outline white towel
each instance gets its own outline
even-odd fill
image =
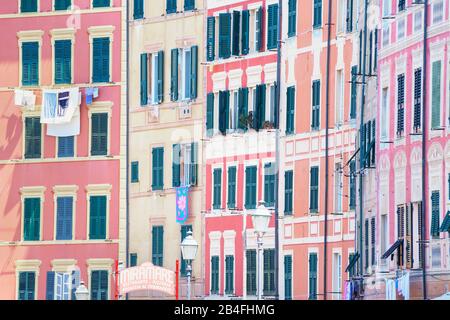
[[[32,111],[35,109],[36,97],[36,96],[33,91],[23,90],[18,89],[14,91],[15,95],[15,105],[20,106]]]
[[[76,109],[80,104],[80,93],[78,88],[69,88],[71,89],[48,90],[43,90],[43,96],[41,116],[41,123],[54,124],[67,124],[71,122],[73,116]],[[58,113],[56,111],[58,101],[57,97],[60,92],[69,92],[69,98],[68,105],[65,111],[63,116],[58,116]],[[56,95],[56,106],[53,100],[54,95],[47,95],[47,93],[52,93]],[[46,101],[51,98],[53,101]],[[49,110],[49,108],[54,109],[56,110]]]

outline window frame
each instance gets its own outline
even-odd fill
[[[111,25],[103,25],[101,26],[92,26],[88,28],[89,38],[89,42],[90,46],[89,49],[90,53],[89,68],[90,66],[89,75],[89,84],[93,84],[98,85],[104,83],[114,83],[113,65],[114,56],[113,54],[114,52],[113,47],[115,26]],[[109,81],[105,82],[93,82],[93,66],[94,62],[93,60],[94,56],[93,51],[94,53],[94,39],[98,38],[109,38]]]
[[[109,239],[110,233],[109,231],[110,227],[110,220],[111,210],[110,212],[111,204],[111,194],[112,184],[91,184],[86,186],[85,190],[87,199],[86,211],[86,239],[90,241],[104,241]],[[93,196],[106,196],[106,208],[105,217],[106,215],[105,224],[105,239],[90,239],[90,219],[91,215],[90,208],[90,198]]]
[[[42,241],[43,231],[43,213],[46,187],[42,186],[37,186],[35,187],[23,187],[20,189],[21,197],[21,234],[20,241],[26,243],[40,241]],[[40,225],[39,232],[39,240],[25,240],[24,236],[25,236],[24,230],[25,228],[24,220],[25,218],[25,198],[40,198],[40,217],[39,221]]]
[[[75,28],[66,28],[64,29],[52,29],[50,32],[51,36],[52,52],[52,84],[55,86],[65,86],[74,83],[74,60],[75,55],[74,51],[75,43]],[[55,48],[56,44],[56,41],[71,41],[71,59],[70,68],[71,66],[70,75],[70,83],[64,83],[56,84],[55,74],[56,70],[56,52]]]
[[[113,102],[109,101],[94,101],[91,105],[87,105],[88,109],[89,129],[89,143],[88,147],[89,153],[89,157],[92,158],[106,157],[110,155],[111,151],[111,134],[112,112]],[[107,149],[106,155],[92,155],[92,115],[96,113],[107,113]]]

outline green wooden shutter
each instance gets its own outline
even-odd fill
[[[314,28],[318,28],[322,26],[322,0],[314,0],[314,9],[313,22],[313,26]]]
[[[248,250],[246,250],[246,266],[247,264],[246,273],[246,279],[247,295],[255,295],[256,293],[256,268],[257,270],[256,263],[256,250],[252,249]]]
[[[163,226],[153,226],[152,231],[152,263],[155,265],[159,266],[163,266],[163,254],[164,242],[163,244],[164,238],[164,231]]]
[[[142,19],[144,16],[144,0],[134,0],[134,6],[133,17],[135,20],[138,19]]]
[[[130,253],[130,267],[134,267],[137,266],[137,253]]]
[[[93,41],[93,71],[92,82],[96,83],[97,82],[110,82],[110,40],[107,36],[102,38],[95,38]]]
[[[297,0],[289,0],[288,7],[288,37],[290,37],[295,36],[296,32],[296,10]]]
[[[178,99],[178,68],[179,60],[178,62],[179,48],[175,48],[171,50],[171,101],[177,101]]]
[[[22,44],[22,86],[29,86],[38,85],[38,81],[39,75],[38,73],[39,69],[39,42],[27,42]]]
[[[157,87],[158,103],[162,103],[164,99],[164,51],[160,51],[158,52],[158,56],[157,63],[158,61],[157,72]]]
[[[263,294],[269,296],[269,295],[273,295],[275,292],[275,250],[273,249],[265,249],[263,252],[264,277]]]
[[[352,32],[353,28],[353,0],[347,0],[347,4],[346,21],[346,31],[348,32]]]
[[[292,215],[293,203],[293,171],[291,170],[287,170],[289,171],[285,171],[285,206],[284,211],[285,215]]]
[[[219,292],[219,257],[217,256],[212,256],[211,259],[211,284],[210,288],[211,294],[218,294]]]
[[[225,258],[225,294],[229,294],[229,295],[234,293],[234,256],[228,254]]]
[[[108,298],[108,277],[108,271],[106,270],[95,270],[91,271],[91,300],[107,300]]]
[[[349,205],[350,209],[354,209],[356,205],[356,176],[355,178],[356,172],[356,164],[355,160],[352,160],[350,163],[350,175],[349,179],[350,191],[350,196]]]
[[[256,103],[254,113],[254,127],[257,131],[263,127],[265,120],[265,114],[266,92],[266,84],[256,85]]]
[[[350,118],[352,119],[356,119],[356,113],[357,93],[357,83],[356,85],[357,79],[357,66],[352,66],[351,71],[351,99],[350,114]]]
[[[319,173],[319,169],[316,165],[315,167],[311,167],[310,172],[310,211],[313,212],[317,212],[318,208],[318,189]]]
[[[19,277],[18,300],[35,300],[35,272],[19,272]]]
[[[143,53],[141,54],[140,67],[140,103],[142,106],[147,105],[148,101],[148,55],[147,53]]]
[[[56,240],[72,240],[72,231],[73,223],[72,225],[73,209],[73,197],[58,197],[56,202],[57,206],[56,211]]]
[[[268,23],[267,36],[268,34],[267,48],[268,50],[277,48],[278,32],[278,4],[272,4],[268,6]]]
[[[207,94],[207,108],[206,121],[206,125],[207,135],[210,136],[213,134],[214,122],[214,92],[213,94],[212,92]]]
[[[285,255],[284,258],[284,266],[285,286],[285,300],[292,300],[292,256],[290,255]]]
[[[107,155],[107,147],[108,139],[107,135],[108,131],[108,113],[93,113],[91,117],[92,128],[91,137],[91,155],[95,156],[98,155]]]
[[[62,158],[65,157],[73,157],[74,155],[74,136],[70,136],[66,137],[58,137],[58,157]]]
[[[55,286],[55,272],[53,271],[47,271],[46,284],[46,300],[54,300]]]
[[[226,58],[230,57],[231,51],[231,14],[229,13],[220,13],[219,16],[219,57],[222,58]]]
[[[179,144],[173,144],[173,149],[172,170],[172,186],[174,187],[178,187],[181,185],[180,174],[180,167],[181,149],[181,145]]]
[[[375,39],[374,40],[374,68],[375,72],[377,70],[378,58],[378,29],[375,29],[374,34]]]
[[[37,1],[39,0],[21,0],[21,12],[25,13],[30,12],[37,12]]]
[[[40,198],[25,198],[24,203],[23,235],[24,241],[38,241],[40,238]]]
[[[106,239],[106,218],[107,196],[90,196],[90,203],[89,238],[90,240],[97,239]]]
[[[67,84],[71,83],[71,46],[72,48],[71,40],[56,40],[55,43],[55,49],[54,47],[55,53],[55,84]]]
[[[138,161],[135,161],[131,162],[131,183],[139,182],[139,163]]]
[[[270,206],[269,207],[274,205],[275,193],[275,174],[273,173],[274,169],[274,165],[272,163],[268,163],[264,165],[264,199],[266,206]]]
[[[185,11],[194,10],[195,8],[195,0],[184,0],[184,9]]]
[[[239,91],[239,96],[238,100],[239,104],[239,108],[238,113],[239,117],[238,128],[244,131],[247,131],[248,126],[248,122],[247,118],[248,114],[248,88],[240,88]]]
[[[99,7],[110,7],[110,0],[93,0],[93,6],[94,8]]]
[[[287,96],[286,117],[286,134],[293,134],[294,132],[294,125],[295,117],[294,119],[295,113],[295,86],[292,86],[287,88]]]
[[[236,172],[236,168],[237,167],[233,166],[228,168],[228,200],[227,202],[228,208],[232,209],[236,208],[236,178],[237,180]]]
[[[257,167],[255,166],[249,166],[248,168],[247,166],[245,173],[246,177],[245,196],[245,208],[248,209],[255,209],[256,207],[256,198],[257,188],[256,184],[257,180]]]
[[[220,209],[221,207],[221,195],[222,191],[221,188],[222,170],[220,169],[214,169],[213,174],[213,209]]]
[[[37,158],[41,158],[41,125],[39,117],[26,117],[25,120],[25,156],[24,154],[25,159]]]
[[[193,186],[197,186],[198,180],[198,150],[199,150],[197,142],[192,142],[191,144],[191,148],[190,177],[190,185]]]
[[[239,56],[240,50],[240,15],[241,15],[239,11],[233,11],[233,18],[232,39],[232,54],[236,56]]]
[[[431,237],[435,239],[439,238],[440,216],[440,192],[438,191],[432,191],[431,198],[431,231],[430,233]]]
[[[196,45],[191,47],[191,61],[190,88],[190,99],[194,99],[197,98],[197,83],[198,79],[197,75],[198,69],[198,45],[197,47]]]
[[[242,12],[241,41],[241,53],[246,56],[249,52],[249,27],[250,15],[249,10],[243,10]]]
[[[225,135],[229,126],[229,107],[230,93],[227,89],[226,91],[220,91],[219,94],[219,131],[223,134]]]
[[[163,166],[164,162],[163,158],[164,154],[164,148],[162,147],[156,147],[158,148],[153,148],[152,153],[152,189],[155,190],[163,190],[163,170],[164,170]]]
[[[312,107],[312,130],[319,130],[320,128],[320,80],[315,80],[314,82],[313,80]]]
[[[441,60],[432,63],[432,104],[431,125],[432,129],[435,128],[439,128],[441,125]]]
[[[166,0],[166,13],[169,14],[176,13],[177,9],[177,0]]]
[[[207,18],[207,61],[213,61],[215,57],[215,17],[212,16]]]
[[[260,52],[263,51],[263,32],[262,28],[263,24],[263,8],[261,7],[257,10],[256,17],[256,50]]]
[[[309,300],[316,300],[317,298],[317,254],[315,253],[310,253],[309,256]]]

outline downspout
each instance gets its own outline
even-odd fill
[[[364,15],[364,36],[363,55],[362,78],[361,104],[360,127],[359,133],[360,139],[360,155],[359,162],[360,166],[359,175],[359,207],[360,211],[359,228],[359,250],[360,255],[358,273],[362,278],[363,272],[363,262],[364,258],[363,254],[363,222],[364,218],[363,201],[363,176],[362,172],[364,167],[365,151],[364,141],[363,137],[364,119],[365,92],[366,80],[366,73],[367,31],[367,18],[368,0],[365,0]]]
[[[283,1],[279,0],[278,13],[278,20],[277,63],[277,74],[276,97],[275,124],[275,139],[276,167],[274,195],[275,201],[274,207],[275,215],[274,213],[275,225],[275,288],[275,300],[279,300],[279,265],[280,259],[279,220],[279,197],[278,193],[280,160],[280,148],[279,144],[280,136],[279,128],[281,87],[281,61],[282,27],[282,7]]]
[[[130,98],[129,91],[130,76],[129,69],[130,69],[129,60],[130,45],[129,39],[130,35],[129,24],[129,4],[126,0],[126,7],[127,5],[126,14],[126,31],[127,35],[126,42],[127,49],[126,56],[126,61],[127,65],[126,72],[126,98],[127,102],[126,122],[126,267],[129,268],[129,231],[130,227],[129,222],[129,172],[129,146],[130,142],[129,131],[129,113],[130,109],[129,107],[130,103],[129,98]],[[129,296],[127,292],[126,296],[126,300],[128,300]]]
[[[326,105],[325,112],[326,110],[325,121],[325,190],[324,197],[325,201],[324,208],[324,268],[323,266],[324,273],[323,294],[324,300],[327,300],[327,267],[328,261],[327,256],[328,256],[327,252],[328,246],[327,240],[328,228],[328,197],[329,181],[328,177],[329,173],[329,95],[330,73],[330,59],[331,39],[331,35],[332,5],[332,1],[328,0],[327,44],[327,50],[326,73]]]
[[[423,299],[427,300],[426,266],[425,252],[426,248],[425,241],[426,237],[425,233],[426,229],[426,222],[425,215],[427,195],[426,190],[426,158],[427,122],[427,52],[428,12],[428,0],[424,0],[424,23],[423,46],[423,88],[422,92],[423,103],[422,114],[423,120],[422,143],[422,202],[421,215],[422,219],[420,244],[422,249],[421,259],[422,261],[422,271],[423,293]]]

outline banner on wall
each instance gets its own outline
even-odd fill
[[[188,216],[188,199],[189,187],[187,186],[183,186],[181,187],[177,187],[176,190],[176,222],[182,224],[187,220]]]

